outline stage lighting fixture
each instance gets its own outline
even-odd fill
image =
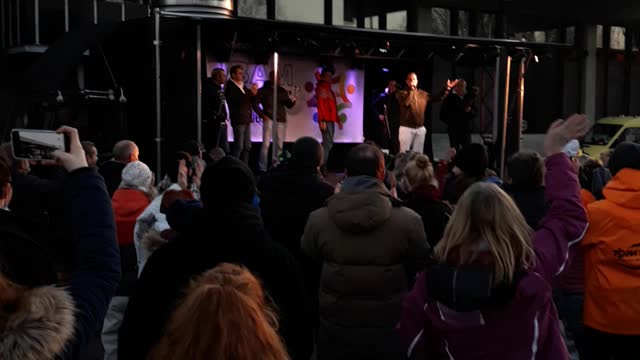
[[[538,55],[534,55],[534,59],[536,63],[539,63],[539,59]]]
[[[387,68],[385,67],[384,66],[381,70],[386,73],[390,72],[391,71]]]
[[[61,92],[62,91],[57,91],[56,102],[61,103],[63,103],[64,102],[64,98]]]

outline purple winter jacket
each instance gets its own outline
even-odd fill
[[[568,360],[568,353],[559,329],[559,322],[552,296],[552,279],[563,270],[570,246],[580,241],[587,228],[587,216],[581,202],[578,181],[566,154],[556,154],[546,158],[546,195],[551,204],[549,211],[534,236],[533,243],[536,255],[536,265],[522,276],[515,290],[515,294],[508,304],[498,309],[456,312],[430,297],[427,291],[424,272],[420,274],[413,289],[404,299],[401,319],[396,328],[401,340],[406,357],[413,359],[445,359],[468,360],[474,359],[537,360]]]

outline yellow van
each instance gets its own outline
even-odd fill
[[[599,158],[600,154],[610,149],[614,149],[619,143],[627,141],[634,142],[640,144],[640,117],[609,117],[600,119],[586,136],[582,142],[582,149],[583,153],[595,159]]]

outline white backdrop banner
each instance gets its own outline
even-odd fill
[[[316,73],[321,70],[315,61],[294,57],[279,56],[279,66],[281,85],[295,95],[297,99],[295,106],[287,111],[287,129],[285,142],[293,142],[304,136],[312,136],[321,142],[321,135],[317,122],[317,112],[315,100]],[[337,100],[337,108],[343,126],[342,130],[335,126],[334,142],[347,143],[361,143],[363,139],[364,71],[351,69],[346,63],[337,62],[334,64],[336,71],[335,77],[336,81],[333,87]],[[212,70],[219,67],[227,70],[234,65],[242,65],[245,71],[245,81],[247,85],[254,83],[261,87],[268,78],[269,73],[273,68],[271,59],[269,65],[257,65],[250,62],[248,57],[240,55],[234,55],[228,63],[221,63],[209,58],[207,62],[207,74],[210,75]],[[254,112],[253,121],[251,126],[252,142],[262,142],[262,121]],[[233,141],[232,129],[228,129],[228,140]]]

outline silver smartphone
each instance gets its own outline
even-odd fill
[[[64,134],[59,134],[54,131],[44,130],[18,129],[11,130],[11,140],[14,157],[18,159],[27,160],[35,160],[52,159],[52,153],[56,150],[69,151],[69,138]]]

